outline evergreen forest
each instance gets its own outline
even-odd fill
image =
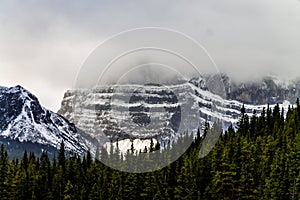
[[[237,127],[230,126],[227,131],[223,132],[212,150],[203,158],[199,158],[199,152],[205,136],[210,133],[208,124],[202,136],[199,132],[189,147],[175,162],[161,169],[146,173],[127,173],[113,169],[96,160],[88,153],[84,156],[80,156],[66,152],[63,142],[57,156],[50,158],[45,151],[40,157],[25,151],[23,157],[11,159],[2,144],[0,152],[0,199],[36,199],[40,200],[53,199],[63,200],[86,199],[163,199],[264,199],[268,200],[275,199],[285,199],[300,200],[300,107],[298,100],[297,105],[289,108],[287,114],[277,105],[272,109],[268,107],[258,116],[254,113],[250,118],[242,107],[239,121]],[[136,154],[128,151],[126,160],[138,167],[138,160],[130,158],[148,155],[149,163],[159,147],[151,146],[147,154],[143,153]],[[113,153],[108,153],[102,150],[99,156],[103,158],[112,156],[116,159],[123,159]],[[191,137],[187,134],[176,142],[183,143]]]

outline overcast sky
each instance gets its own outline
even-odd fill
[[[0,4],[0,85],[7,86],[22,85],[36,95],[44,106],[55,111],[59,109],[64,92],[72,87],[82,64],[92,51],[105,39],[121,31],[139,27],[164,27],[180,31],[192,37],[205,47],[217,64],[220,70],[227,73],[236,79],[249,79],[271,74],[291,78],[300,76],[300,0],[243,0],[175,1],[105,1],[49,1],[26,1],[2,0]]]

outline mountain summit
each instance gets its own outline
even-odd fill
[[[36,145],[41,151],[44,149],[53,149],[51,150],[59,149],[61,141],[64,141],[66,150],[81,154],[89,150],[85,144],[85,140],[78,129],[70,122],[61,116],[41,106],[36,96],[35,96],[27,90],[18,85],[17,86],[8,88],[4,87],[0,87],[0,143],[6,143],[8,146],[13,143],[30,145],[29,152],[34,145],[36,150]]]

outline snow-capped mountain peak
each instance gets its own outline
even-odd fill
[[[60,147],[61,141],[64,141],[67,151],[73,151],[80,154],[85,152],[88,148],[84,143],[82,137],[78,132],[74,124],[71,123],[59,115],[41,106],[37,97],[21,86],[17,85],[17,86],[8,88],[4,87],[0,87],[0,138],[8,138],[12,140],[17,140],[20,142],[29,142],[44,145],[49,145],[57,149]]]

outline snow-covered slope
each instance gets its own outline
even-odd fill
[[[113,150],[115,154],[118,150],[119,152],[117,153],[122,153],[124,154],[128,152],[131,152],[131,147],[133,144],[134,149],[133,150],[135,154],[139,153],[140,152],[145,152],[145,148],[147,148],[147,152],[149,152],[149,148],[151,143],[151,140],[147,139],[146,140],[136,139],[132,140],[128,139],[125,139],[120,141],[114,142],[108,142],[103,145],[103,146],[107,151],[109,153]],[[157,142],[154,138],[153,143],[154,147],[157,143]],[[110,148],[113,147],[113,149]]]
[[[28,91],[20,86],[16,86],[11,88],[1,87],[0,91],[0,139],[5,140],[9,139],[13,141],[17,141],[21,143],[32,143],[40,145],[50,146],[59,149],[61,141],[63,140],[66,148],[66,150],[75,152],[81,154],[88,150],[86,143],[87,140],[83,137],[74,125],[59,115],[42,107],[36,97]]]

